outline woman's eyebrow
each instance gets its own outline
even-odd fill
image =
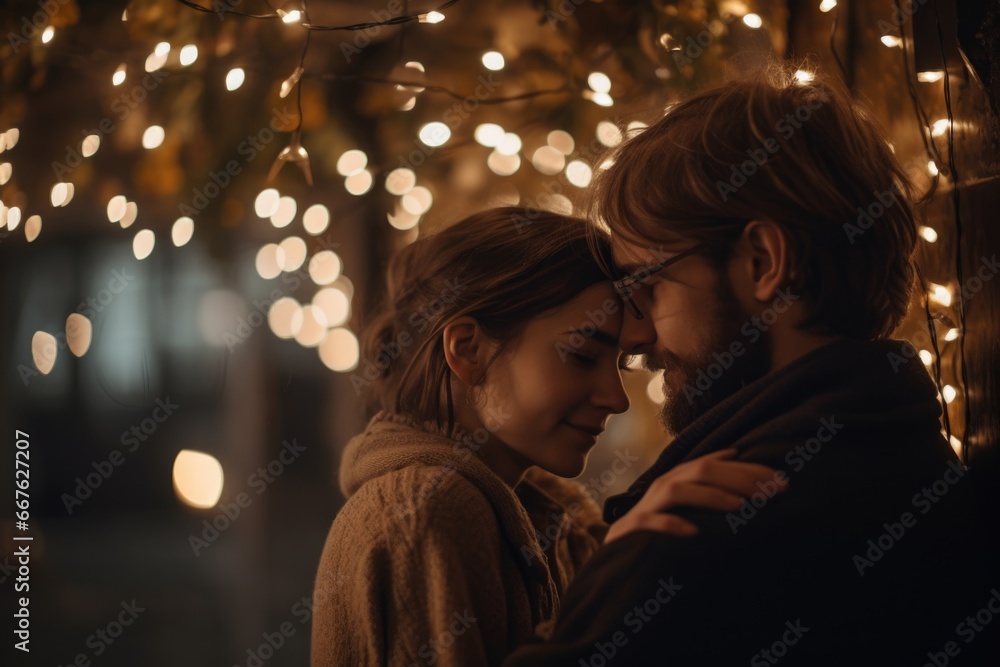
[[[571,329],[564,332],[566,334],[578,334],[587,338],[589,338],[601,344],[614,347],[618,347],[618,337],[599,329],[596,329],[589,335],[583,331],[576,329]]]

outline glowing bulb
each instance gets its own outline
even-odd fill
[[[308,266],[308,272],[312,280],[318,285],[328,285],[334,282],[340,275],[342,271],[342,262],[339,256],[335,252],[328,250],[317,252],[310,260]]]
[[[155,235],[153,231],[147,229],[145,230],[140,230],[133,239],[133,251],[136,259],[141,261],[146,258],[152,253],[155,243]]]
[[[326,318],[327,327],[337,327],[346,322],[350,315],[350,302],[348,297],[342,290],[335,287],[329,287],[319,290],[313,297],[312,304],[323,312]]]
[[[190,217],[184,216],[176,220],[172,228],[171,236],[173,244],[177,247],[185,246],[192,238],[194,229],[194,221]]]
[[[349,371],[357,367],[360,353],[357,337],[349,330],[345,328],[335,328],[330,330],[319,347],[318,353],[323,364],[332,371],[341,372]]]
[[[0,185],[7,183],[10,178],[12,174],[12,167],[11,163],[0,163]]]
[[[447,142],[451,134],[449,127],[443,123],[439,122],[432,122],[425,125],[420,129],[419,134],[420,140],[426,145],[430,147],[435,147],[440,146]]]
[[[929,283],[931,289],[930,293],[930,297],[942,305],[946,307],[950,306],[952,299],[952,297],[949,289],[945,286],[933,283]]]
[[[562,130],[553,130],[547,134],[547,144],[558,150],[565,155],[569,155],[574,151],[575,145],[573,137],[568,133]]]
[[[273,226],[277,228],[283,228],[289,225],[294,219],[297,209],[297,204],[294,198],[287,196],[283,196],[279,198],[275,211],[271,214],[270,219]]]
[[[610,93],[611,83],[610,78],[605,74],[601,72],[592,72],[588,77],[588,84],[595,93]]]
[[[126,210],[127,200],[125,196],[121,195],[117,195],[110,199],[107,208],[107,214],[110,222],[115,223],[119,222],[124,217]]]
[[[307,209],[303,215],[303,226],[306,232],[312,235],[318,235],[322,233],[327,229],[330,219],[330,215],[327,207],[322,204],[314,204]]]
[[[919,233],[927,242],[932,243],[936,242],[938,238],[937,232],[932,228],[925,226],[921,226],[917,229]]]
[[[50,25],[51,26],[47,26],[43,32],[41,39],[42,43],[48,43],[53,39],[55,31],[54,27]]]
[[[884,35],[879,39],[885,46],[891,48],[900,47],[902,44],[902,40],[900,37],[892,35]]]
[[[84,138],[81,147],[81,154],[85,157],[89,157],[96,153],[100,145],[101,140],[100,135],[92,134]]]
[[[962,453],[962,443],[956,436],[952,435],[950,438],[950,443],[957,456],[961,457]]]
[[[607,107],[613,106],[613,100],[609,94],[607,93],[584,91],[584,96],[600,106]]]
[[[948,119],[939,119],[933,123],[931,130],[932,136],[937,137],[943,136],[948,130],[950,125]]]
[[[20,208],[15,206],[7,210],[7,230],[12,231],[19,225],[21,218],[21,213]]]
[[[944,341],[952,341],[958,338],[960,333],[958,328],[950,328],[944,337]]]
[[[799,83],[804,84],[808,83],[814,80],[815,76],[812,72],[800,69],[796,71],[794,75],[796,79]]]
[[[349,176],[345,180],[345,188],[350,194],[358,196],[365,194],[371,189],[374,180],[371,172],[367,170],[363,170]]]
[[[339,158],[336,165],[337,172],[341,175],[347,177],[358,173],[364,170],[368,163],[368,157],[363,151],[356,149],[345,151]]]
[[[124,82],[126,77],[126,66],[123,62],[116,70],[112,78],[113,85],[117,86]]]
[[[222,466],[216,458],[208,454],[192,450],[185,449],[180,451],[174,461],[172,472],[173,488],[178,498],[187,505],[202,509],[213,508],[217,503],[223,490],[224,476]]]
[[[81,314],[77,313],[72,313],[67,318],[65,327],[66,331],[68,345],[73,355],[77,357],[82,357],[86,353],[90,346],[92,339],[92,324],[88,318]]]
[[[927,163],[927,169],[931,176],[936,176],[939,174],[939,170],[935,162],[932,160]]]
[[[386,178],[385,185],[386,190],[391,194],[401,196],[409,192],[416,184],[416,175],[411,169],[405,168],[397,168],[388,174]]]
[[[308,251],[306,243],[302,238],[296,236],[292,236],[283,240],[279,245],[283,255],[280,259],[279,265],[282,270],[287,272],[291,272],[296,270],[304,264]]]
[[[40,215],[33,215],[28,218],[25,224],[25,229],[24,229],[26,240],[30,243],[37,239],[40,233],[42,225],[42,221]]]
[[[282,15],[282,21],[287,24],[298,22],[301,18],[301,12],[298,10],[293,10],[289,12],[285,12],[282,10],[278,10],[279,15]]]
[[[150,73],[158,70],[165,65],[167,58],[166,54],[161,55],[154,51],[147,56],[144,66],[145,71]]]
[[[756,29],[761,27],[763,22],[760,16],[754,13],[750,13],[743,16],[743,21],[749,28]]]
[[[927,350],[923,349],[919,351],[919,355],[924,365],[929,367],[933,362],[933,358],[931,353]]]
[[[260,248],[255,259],[255,267],[260,277],[266,280],[272,279],[278,276],[281,272],[280,264],[284,262],[283,252],[277,244],[269,243]]]
[[[504,68],[505,62],[503,55],[495,51],[491,51],[484,54],[482,58],[483,65],[489,70],[498,71]]]
[[[937,70],[935,71],[923,71],[917,73],[917,80],[921,82],[932,83],[942,80],[944,77],[944,70]]]
[[[566,170],[566,177],[572,185],[581,188],[587,187],[590,183],[592,179],[592,169],[585,162],[578,160],[574,160],[567,165]]]
[[[957,390],[953,386],[949,385],[945,385],[942,389],[942,395],[946,403],[950,403],[954,401],[957,395]]]
[[[73,183],[65,182],[67,183],[61,183],[54,186],[52,195],[53,201],[53,206],[65,206],[69,204],[73,197],[75,191]]]
[[[262,218],[268,218],[276,212],[279,204],[279,192],[273,188],[267,188],[258,194],[255,200],[254,208],[257,215]]]
[[[601,143],[609,147],[613,147],[621,143],[623,136],[619,127],[613,123],[608,121],[602,121],[597,125],[596,132],[596,136]]]
[[[830,11],[837,6],[837,0],[822,0],[819,7],[820,11],[825,13]]]
[[[291,297],[283,297],[278,299],[273,303],[268,312],[268,324],[274,334],[278,337],[284,339],[291,339],[299,332],[303,323],[302,307],[297,300]]]
[[[189,66],[197,60],[198,56],[198,47],[192,43],[183,47],[180,52],[179,61],[182,66]]]
[[[522,146],[522,142],[520,138],[517,134],[511,132],[507,132],[501,141],[496,145],[496,151],[502,155],[514,155],[518,153]]]
[[[236,90],[244,83],[245,77],[245,71],[241,68],[234,68],[227,73],[226,80],[226,84],[227,90],[232,91]]]
[[[486,123],[478,126],[474,133],[475,140],[481,145],[492,148],[496,147],[504,139],[505,133],[504,129],[499,125],[492,123]]]
[[[445,16],[441,13],[437,11],[432,11],[425,14],[420,14],[418,17],[418,22],[423,23],[430,23],[435,24],[440,22],[444,20]]]
[[[161,145],[165,137],[165,132],[162,126],[154,125],[146,129],[142,137],[142,144],[145,149],[154,149]]]
[[[487,157],[487,166],[496,174],[502,176],[509,176],[517,172],[521,163],[520,156],[516,154],[512,155],[506,155],[495,150]]]

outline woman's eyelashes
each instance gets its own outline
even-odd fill
[[[575,351],[570,352],[568,356],[573,359],[576,364],[586,367],[591,367],[596,363],[596,359],[580,353]]]

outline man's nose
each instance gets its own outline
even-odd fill
[[[651,318],[648,313],[644,313],[644,319],[637,319],[630,309],[626,308],[619,340],[620,345],[623,351],[629,354],[640,354],[648,352],[656,342],[656,330]]]

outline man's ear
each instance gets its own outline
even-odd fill
[[[779,289],[788,285],[790,281],[790,264],[792,260],[789,239],[779,225],[770,220],[751,220],[743,230],[740,240],[744,265],[741,269],[746,271],[746,276],[753,286],[753,297],[762,302],[769,302],[774,299]]]
[[[476,319],[470,316],[463,316],[453,320],[446,325],[442,333],[445,359],[453,374],[470,386],[479,381],[485,372],[488,356],[492,347]]]

